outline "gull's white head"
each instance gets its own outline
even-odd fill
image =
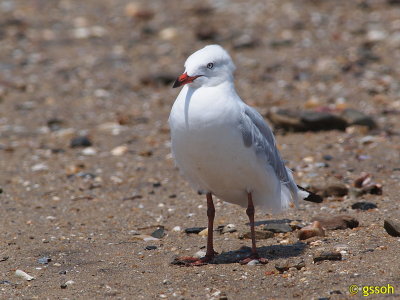
[[[185,72],[177,78],[173,86],[175,88],[187,84],[195,88],[203,86],[215,86],[220,84],[225,81],[233,81],[233,74],[235,67],[229,54],[219,45],[208,45],[189,56],[185,63]]]

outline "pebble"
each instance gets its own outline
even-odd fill
[[[172,228],[173,233],[174,232],[178,232],[182,231],[181,227],[180,226],[176,226]]]
[[[160,239],[151,236],[149,235],[135,235],[131,238],[145,241],[157,241]]]
[[[49,257],[44,256],[46,257],[42,257],[38,259],[38,263],[41,264],[49,264],[47,263],[51,262],[51,258]]]
[[[198,234],[202,231],[208,227],[190,227],[192,228],[187,228],[185,229],[185,233],[190,234]]]
[[[289,270],[290,268],[294,268],[298,270],[299,270],[304,267],[305,267],[305,263],[303,259],[301,258],[296,258],[292,259],[289,259],[275,264],[275,268],[281,273],[282,273]]]
[[[206,256],[206,251],[200,250],[196,252],[193,256],[193,257],[197,258],[201,258]]]
[[[223,234],[228,233],[232,233],[237,231],[236,226],[233,224],[228,224],[224,226],[223,225],[221,232]]]
[[[359,221],[353,217],[348,215],[336,215],[334,216],[318,216],[313,218],[312,221],[318,221],[321,225],[324,228],[328,230],[334,230],[351,228],[351,229],[359,226]]]
[[[95,148],[91,147],[87,147],[82,150],[82,154],[86,156],[93,156],[97,154],[97,150]]]
[[[272,231],[270,232],[277,233],[284,233],[291,232],[292,230],[292,228],[288,225],[290,224],[284,223],[272,223],[264,225],[263,230]]]
[[[156,250],[157,248],[157,246],[153,245],[149,245],[145,247],[145,250]]]
[[[352,205],[351,207],[352,209],[363,210],[363,211],[377,208],[377,205],[371,202],[367,202],[361,201],[363,202],[357,202],[353,204]]]
[[[162,39],[167,41],[175,39],[177,36],[178,38],[178,32],[176,28],[172,27],[168,27],[163,29],[159,32],[159,37]]]
[[[255,237],[257,240],[264,239],[268,239],[274,237],[274,233],[270,231],[257,231],[256,229],[255,233]],[[238,236],[240,237],[238,238],[243,239],[251,239],[251,232],[247,232]]]
[[[28,281],[30,281],[36,279],[32,276],[23,271],[18,269],[18,270],[15,271],[15,275],[18,277],[20,277]]]
[[[377,127],[377,125],[373,118],[359,111],[354,109],[349,108],[342,111],[341,117],[350,125],[359,125],[368,127],[369,129],[373,129]]]
[[[59,119],[53,118],[54,119],[50,119],[47,121],[47,125],[51,132],[57,131],[61,129],[64,122],[63,121]]]
[[[70,142],[70,147],[73,148],[84,147],[88,147],[92,146],[92,143],[88,137],[84,136],[77,136],[79,137],[74,137]]]
[[[128,152],[128,147],[125,145],[121,145],[116,147],[111,150],[111,154],[114,156],[121,156]]]
[[[334,251],[320,251],[313,255],[313,259],[314,263],[317,262],[327,260],[340,260],[342,259],[342,255],[340,252]]]
[[[49,168],[46,164],[42,163],[38,163],[40,164],[37,164],[31,167],[31,171],[36,172],[45,171],[49,169]]]
[[[208,236],[208,228],[206,228],[204,229],[198,233],[198,235],[203,236]]]
[[[163,238],[165,235],[165,231],[164,227],[160,227],[158,228],[152,233],[151,234],[152,237],[159,239]]]
[[[384,228],[389,235],[396,237],[400,237],[400,222],[397,222],[393,220],[387,219],[385,219],[384,222]]]
[[[329,196],[338,197],[342,197],[348,194],[349,190],[349,188],[345,185],[341,183],[334,183],[329,185],[328,185],[323,188],[322,189],[322,193],[324,197],[331,197]]]
[[[313,223],[300,229],[298,233],[298,238],[301,240],[305,240],[312,237],[319,236],[325,236],[325,233],[320,223],[321,222],[315,221]]]
[[[333,114],[328,112],[323,112],[313,111],[307,110],[302,112],[291,110],[285,109],[281,109],[271,108],[268,113],[267,116],[275,127],[283,129],[287,131],[310,131],[333,130],[335,129],[340,130],[345,130],[348,124],[344,119],[339,116]]]

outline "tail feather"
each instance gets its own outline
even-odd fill
[[[298,185],[297,186],[298,190],[299,189],[302,196],[303,200],[316,203],[321,203],[323,200],[323,198],[319,195],[308,190]]]

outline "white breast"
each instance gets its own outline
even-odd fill
[[[239,128],[239,123],[241,112],[240,98],[235,98],[236,93],[221,93],[219,88],[201,88],[194,91],[185,86],[173,106],[170,117],[172,151],[178,166],[182,173],[197,189],[207,192],[211,192],[226,201],[242,205],[247,205],[247,191],[254,191],[255,204],[266,206],[262,202],[269,200],[264,198],[266,193],[273,197],[279,197],[280,191],[280,184],[274,173],[255,153],[252,149],[245,146]]]

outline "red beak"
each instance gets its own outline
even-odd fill
[[[189,83],[193,82],[194,80],[203,75],[189,76],[186,74],[188,73],[184,73],[178,77],[174,83],[173,88],[176,88],[186,84]]]

